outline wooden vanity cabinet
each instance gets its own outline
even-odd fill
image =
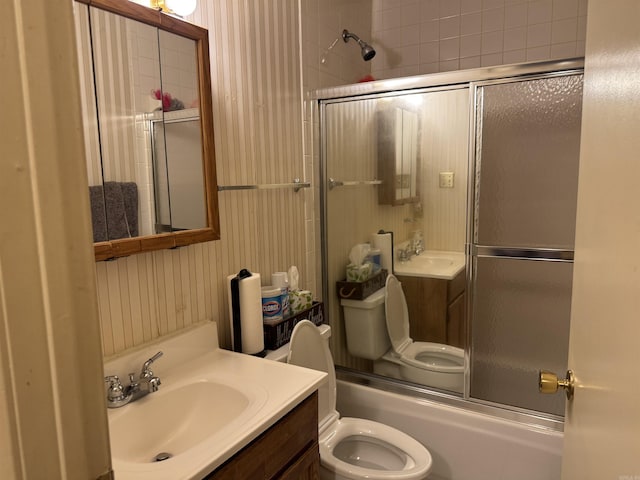
[[[451,280],[397,275],[401,283],[407,302],[411,336],[414,341],[420,341],[442,343],[463,348],[465,340],[465,291],[466,279],[464,270]]]
[[[315,391],[283,418],[212,473],[205,477],[205,480],[267,480],[271,479],[288,480],[319,480],[318,414],[318,395]]]

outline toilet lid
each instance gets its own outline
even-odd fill
[[[387,329],[393,350],[400,354],[411,342],[408,310],[405,296],[400,282],[394,275],[390,274],[387,278],[386,283],[385,306],[385,313]]]
[[[335,369],[331,353],[328,346],[328,342],[322,338],[319,328],[308,320],[302,320],[296,324],[291,336],[288,363],[295,365],[320,371],[326,372],[329,376],[318,388],[318,410],[319,427],[321,428],[328,422],[338,417],[336,409],[336,384]]]

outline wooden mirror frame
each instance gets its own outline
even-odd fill
[[[199,99],[202,147],[203,170],[206,205],[207,228],[187,230],[114,240],[94,243],[95,261],[109,260],[134,254],[158,250],[175,248],[192,244],[220,239],[219,212],[218,207],[213,128],[213,117],[208,36],[207,30],[150,8],[125,0],[75,0],[76,2],[107,11],[138,21],[195,41],[197,52]]]

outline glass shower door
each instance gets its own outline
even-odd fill
[[[475,181],[472,236],[470,244],[472,304],[469,395],[473,399],[557,415],[564,415],[564,395],[544,396],[538,393],[538,369],[565,372],[567,364],[581,119],[582,74],[568,72],[562,75],[511,80],[505,83],[476,84]]]

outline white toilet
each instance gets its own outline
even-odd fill
[[[318,328],[308,320],[303,320],[296,325],[292,334],[288,362],[295,365],[327,372],[329,378],[319,387],[319,443],[321,466],[320,479],[325,480],[360,479],[379,480],[414,480],[426,478],[432,466],[432,458],[427,449],[415,439],[392,427],[370,420],[355,418],[339,418],[339,414],[336,410],[336,383],[334,363],[329,349],[327,336],[322,336]]]
[[[394,275],[388,275],[386,286],[363,300],[341,299],[341,305],[343,306],[348,349],[352,356],[374,360],[374,373],[450,391],[462,392],[464,383],[464,351],[459,348],[439,343],[425,342],[415,342],[410,338],[408,308],[401,284]]]

